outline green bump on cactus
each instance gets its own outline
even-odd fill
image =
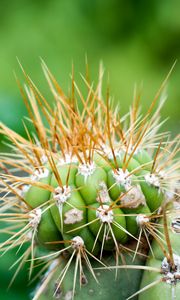
[[[43,186],[42,187],[34,186],[29,186],[29,187],[25,194],[25,202],[33,208],[35,208],[45,203],[49,200],[50,195],[50,191],[44,188],[44,185],[47,184],[47,185],[50,184],[51,177],[51,173],[48,169],[44,168],[39,168],[41,169],[37,169],[31,177],[31,180],[35,182],[36,184],[39,183]]]
[[[158,178],[161,176],[155,174],[143,171],[142,174],[143,172],[142,178],[144,178],[141,183],[141,188],[145,196],[147,204],[151,210],[153,212],[157,210],[159,208],[165,197],[163,192],[161,191],[160,186],[161,186],[160,181],[162,179]]]
[[[126,221],[120,208],[113,208],[113,203],[108,204],[110,205],[104,204],[94,203],[88,211],[88,217],[89,227],[91,231],[98,240],[102,242],[102,246],[104,243],[104,249],[108,248],[112,249],[114,243],[118,248],[119,247],[115,244],[118,242],[124,243],[127,241],[126,226]]]
[[[10,140],[12,152],[0,155],[1,183],[0,190],[3,194],[0,209],[0,222],[7,225],[2,231],[10,236],[0,245],[0,250],[4,253],[13,248],[20,249],[26,243],[27,249],[18,260],[19,266],[15,272],[14,279],[26,261],[30,260],[29,277],[37,277],[36,267],[43,265],[38,274],[41,281],[34,293],[33,300],[60,299],[101,299],[105,300],[150,299],[169,300],[178,295],[180,287],[179,191],[178,186],[180,181],[178,153],[179,136],[171,140],[169,133],[158,133],[161,126],[160,111],[164,98],[159,103],[156,96],[146,114],[141,115],[139,105],[139,96],[135,95],[129,114],[124,117],[120,117],[120,110],[112,108],[108,90],[105,104],[102,96],[102,67],[99,76],[100,80],[94,91],[86,78],[85,84],[88,91],[86,96],[82,95],[72,75],[72,96],[66,96],[46,65],[42,62],[43,71],[55,100],[56,108],[48,102],[23,70],[28,87],[20,88],[36,131],[34,140],[30,139],[31,133],[27,131],[27,140],[2,124],[0,131]],[[43,126],[42,113],[46,119],[47,129]],[[163,90],[166,80],[158,93]]]
[[[75,180],[75,176],[77,172],[77,165],[73,163],[69,164],[63,164],[57,167],[57,172],[59,175],[60,180],[62,185],[66,185],[67,177],[68,179],[68,185],[74,185]],[[58,177],[53,172],[51,179],[51,185],[55,188],[59,185],[58,182]]]
[[[126,217],[126,225],[127,231],[131,233],[132,235],[136,236],[138,234],[139,228],[138,220],[138,216],[143,216],[141,215],[147,216],[147,217],[151,215],[151,211],[149,210],[148,206],[140,205],[136,208],[123,208],[124,213],[128,215],[128,214],[130,215]]]
[[[142,149],[141,150],[134,154],[134,159],[137,160],[140,165],[144,165],[144,169],[148,170],[150,171],[152,167],[152,163],[153,159],[152,158],[146,150]]]
[[[80,194],[76,189],[76,188],[72,186],[67,186],[69,187],[64,186],[63,189],[61,187],[57,187],[54,192],[52,196],[53,200],[53,205],[51,208],[51,213],[57,227],[61,233],[77,228],[76,235],[80,229],[78,231],[78,227],[82,225],[86,224],[86,211],[85,204]]]
[[[103,182],[107,183],[107,175],[106,173],[102,168],[98,167],[93,163],[90,164],[88,163],[79,166],[77,175],[76,176],[76,183],[77,187],[79,187],[80,192],[85,201],[87,205],[89,205],[95,202],[97,198],[98,194],[99,183]]]
[[[37,235],[37,239],[40,244],[47,248],[52,250],[56,250],[59,249],[60,244],[54,244],[50,242],[62,240],[62,237],[55,224],[51,215],[50,211],[47,205],[47,207],[44,208],[45,211],[42,215],[41,221],[38,227]]]

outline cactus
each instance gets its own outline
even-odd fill
[[[50,71],[42,60],[42,67],[54,100],[53,106],[48,102],[22,68],[27,84],[23,86],[19,83],[20,90],[36,133],[30,133],[24,122],[27,138],[24,138],[3,124],[0,124],[0,131],[9,141],[10,152],[1,154],[0,158],[1,176],[0,175],[2,197],[0,211],[0,221],[8,224],[4,230],[9,236],[0,246],[0,250],[4,253],[13,248],[20,249],[26,244],[25,252],[15,263],[17,268],[12,279],[12,283],[24,264],[29,261],[29,279],[40,278],[39,283],[34,290],[32,300],[61,299],[108,299],[112,298],[120,300],[127,299],[178,299],[180,288],[180,239],[179,198],[178,185],[179,181],[178,136],[171,140],[169,132],[158,132],[164,122],[160,118],[160,112],[165,100],[163,92],[169,73],[145,115],[140,112],[139,94],[135,91],[133,103],[127,115],[121,117],[119,108],[113,109],[108,87],[104,102],[102,94],[103,69],[101,64],[99,72],[99,80],[96,88],[90,83],[88,74],[83,80],[87,89],[87,96],[83,95],[74,80],[74,76],[72,71],[72,95],[66,96]],[[36,266],[42,266],[36,273]]]

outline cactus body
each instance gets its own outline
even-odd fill
[[[19,159],[15,160],[10,154],[0,160],[2,189],[6,194],[2,199],[0,219],[10,223],[17,223],[19,227],[10,227],[4,231],[10,235],[9,239],[0,245],[0,249],[5,252],[14,247],[21,247],[25,243],[29,246],[20,259],[21,262],[16,275],[26,261],[30,260],[29,277],[31,277],[38,261],[44,266],[38,274],[42,279],[34,293],[33,300],[55,299],[111,299],[119,300],[130,299],[160,299],[167,300],[178,295],[180,287],[178,260],[180,255],[179,222],[178,209],[171,209],[179,199],[178,186],[179,180],[178,137],[171,141],[167,133],[158,134],[160,116],[159,114],[162,103],[155,110],[156,98],[153,102],[145,116],[140,116],[136,100],[132,104],[129,116],[121,119],[118,112],[111,109],[108,91],[106,105],[101,98],[100,81],[96,91],[92,90],[87,81],[88,94],[85,100],[72,79],[72,94],[70,98],[64,94],[53,76],[43,62],[43,69],[56,103],[55,111],[26,75],[29,87],[24,88],[28,98],[25,102],[36,131],[36,136],[33,140],[28,132],[28,141],[1,124],[1,130],[11,141]],[[75,87],[83,105],[82,112],[77,105],[74,92]],[[40,113],[44,113],[49,128],[44,128]],[[164,278],[176,274],[173,280]],[[164,269],[168,264],[170,272]],[[100,79],[103,72],[100,68]],[[27,176],[21,175],[23,170]],[[12,166],[8,171],[7,165]],[[173,230],[168,229],[173,225]]]

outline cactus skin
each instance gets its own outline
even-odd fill
[[[89,273],[87,269],[85,269],[85,275],[87,280],[87,284],[81,286],[81,290],[78,284],[77,287],[74,299],[76,300],[85,299],[89,300],[90,299],[98,300],[101,299],[107,300],[111,299],[118,300],[124,300],[136,291],[138,290],[140,281],[142,276],[142,271],[138,270],[134,271],[134,270],[119,270],[116,276],[116,270],[95,270],[99,284],[95,282],[91,275]],[[61,295],[60,299],[64,300],[66,296],[72,292],[72,285],[74,273],[74,265],[72,265],[70,270],[61,287]],[[40,300],[54,300],[53,294],[55,290],[55,282],[57,282],[56,278],[57,278],[61,270],[58,270],[53,279],[50,286],[45,292],[45,293],[41,295]],[[114,265],[114,259],[111,257],[109,257],[108,262],[109,265]],[[134,263],[140,265],[143,263],[143,260],[138,258]],[[125,255],[126,262],[131,264],[131,258],[127,255]],[[100,267],[95,261],[93,264],[93,268]]]
[[[45,247],[51,250],[58,250],[60,246],[60,245],[47,244],[48,241],[48,243],[59,240],[62,240],[62,237],[55,224],[52,217],[49,208],[43,215],[41,219],[41,221],[38,227],[37,239],[40,244]]]
[[[24,72],[29,87],[22,92],[30,116],[36,130],[36,136],[34,140],[27,134],[29,141],[23,138],[1,123],[1,130],[14,144],[14,149],[19,159],[13,159],[10,153],[8,158],[0,160],[2,192],[8,191],[0,209],[0,219],[13,224],[15,219],[20,229],[13,227],[4,231],[9,232],[10,238],[0,245],[0,251],[7,251],[12,248],[21,247],[25,243],[29,246],[22,257],[18,273],[26,260],[30,259],[29,278],[33,273],[33,269],[40,260],[44,265],[39,273],[41,280],[34,294],[33,300],[61,298],[60,291],[65,300],[69,297],[76,300],[85,298],[122,300],[127,299],[157,299],[169,300],[171,285],[161,281],[151,289],[143,288],[158,278],[162,279],[161,266],[165,254],[167,261],[173,264],[172,247],[179,257],[180,244],[178,235],[167,231],[166,215],[178,196],[177,188],[180,177],[178,172],[180,165],[177,160],[178,137],[171,141],[167,133],[159,133],[161,100],[155,111],[156,98],[145,115],[140,117],[138,104],[135,99],[131,107],[129,116],[121,120],[117,111],[111,110],[108,90],[106,106],[100,96],[101,92],[102,69],[100,68],[100,81],[95,92],[86,81],[88,95],[84,100],[72,77],[72,96],[67,98],[45,64],[42,63],[43,69],[56,103],[56,110],[53,109]],[[76,102],[74,88],[80,97],[83,107],[82,113]],[[44,128],[40,113],[44,113],[49,128]],[[149,250],[155,258],[146,258]],[[178,293],[180,284],[178,279],[175,286]],[[11,172],[13,166],[18,174]],[[27,176],[21,176],[22,170]],[[88,280],[86,286],[81,283]],[[10,165],[10,172],[5,166]],[[119,275],[115,281],[115,273]],[[159,293],[163,286],[163,294]],[[168,244],[164,246],[163,239]],[[100,284],[96,284],[99,278]],[[170,206],[166,205],[169,200]],[[141,282],[143,270],[144,274]]]

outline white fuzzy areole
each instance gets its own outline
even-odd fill
[[[63,186],[63,188],[59,186],[56,188],[55,189],[55,190],[53,194],[53,199],[56,200],[57,206],[58,206],[65,203],[71,196],[71,188],[72,187],[68,186],[69,187]]]
[[[169,284],[174,285],[178,282],[180,282],[180,256],[175,254],[173,254],[173,257],[175,266],[175,270],[172,270],[172,269],[166,257],[163,260],[161,265],[161,269],[164,277],[163,280],[164,281]]]
[[[72,245],[73,249],[79,249],[79,248],[84,246],[84,240],[79,236],[77,236],[73,238],[72,241]]]
[[[85,183],[87,179],[87,178],[93,174],[96,169],[96,166],[94,162],[89,163],[88,161],[87,163],[81,164],[79,165],[78,170],[78,174],[79,174],[85,177]]]
[[[79,222],[82,221],[83,217],[83,211],[79,210],[75,208],[72,209],[68,211],[64,214],[65,219],[64,220],[64,224],[74,224]]]
[[[125,171],[121,168],[117,169],[116,171],[112,171],[112,174],[117,184],[122,185],[127,191],[130,188],[131,184],[131,175],[129,175],[129,171],[126,169]]]
[[[144,214],[140,214],[136,217],[136,221],[138,225],[138,226],[142,227],[143,226],[150,221],[148,217]]]
[[[160,172],[156,174],[152,173],[147,173],[144,178],[145,178],[145,180],[148,184],[153,186],[157,188],[160,188],[161,186],[161,180],[165,179],[164,178],[164,173],[165,172],[161,171]]]
[[[98,217],[100,221],[104,223],[106,222],[107,223],[112,223],[113,221],[114,214],[111,208],[110,210],[108,205],[100,205],[102,206],[98,206],[100,207],[96,209],[96,213],[97,219]]]
[[[139,186],[132,186],[127,194],[124,195],[121,199],[121,204],[125,206],[126,207],[131,208],[135,208],[139,206],[141,203],[141,205],[145,205],[146,203],[145,197],[141,190],[141,187]]]
[[[34,181],[39,181],[40,179],[47,178],[49,175],[49,170],[46,168],[40,168],[36,170],[35,170],[33,174],[31,176],[31,180]]]
[[[37,208],[33,210],[29,213],[30,220],[29,223],[32,228],[36,229],[38,226],[41,220],[42,214],[42,210],[39,208]]]

